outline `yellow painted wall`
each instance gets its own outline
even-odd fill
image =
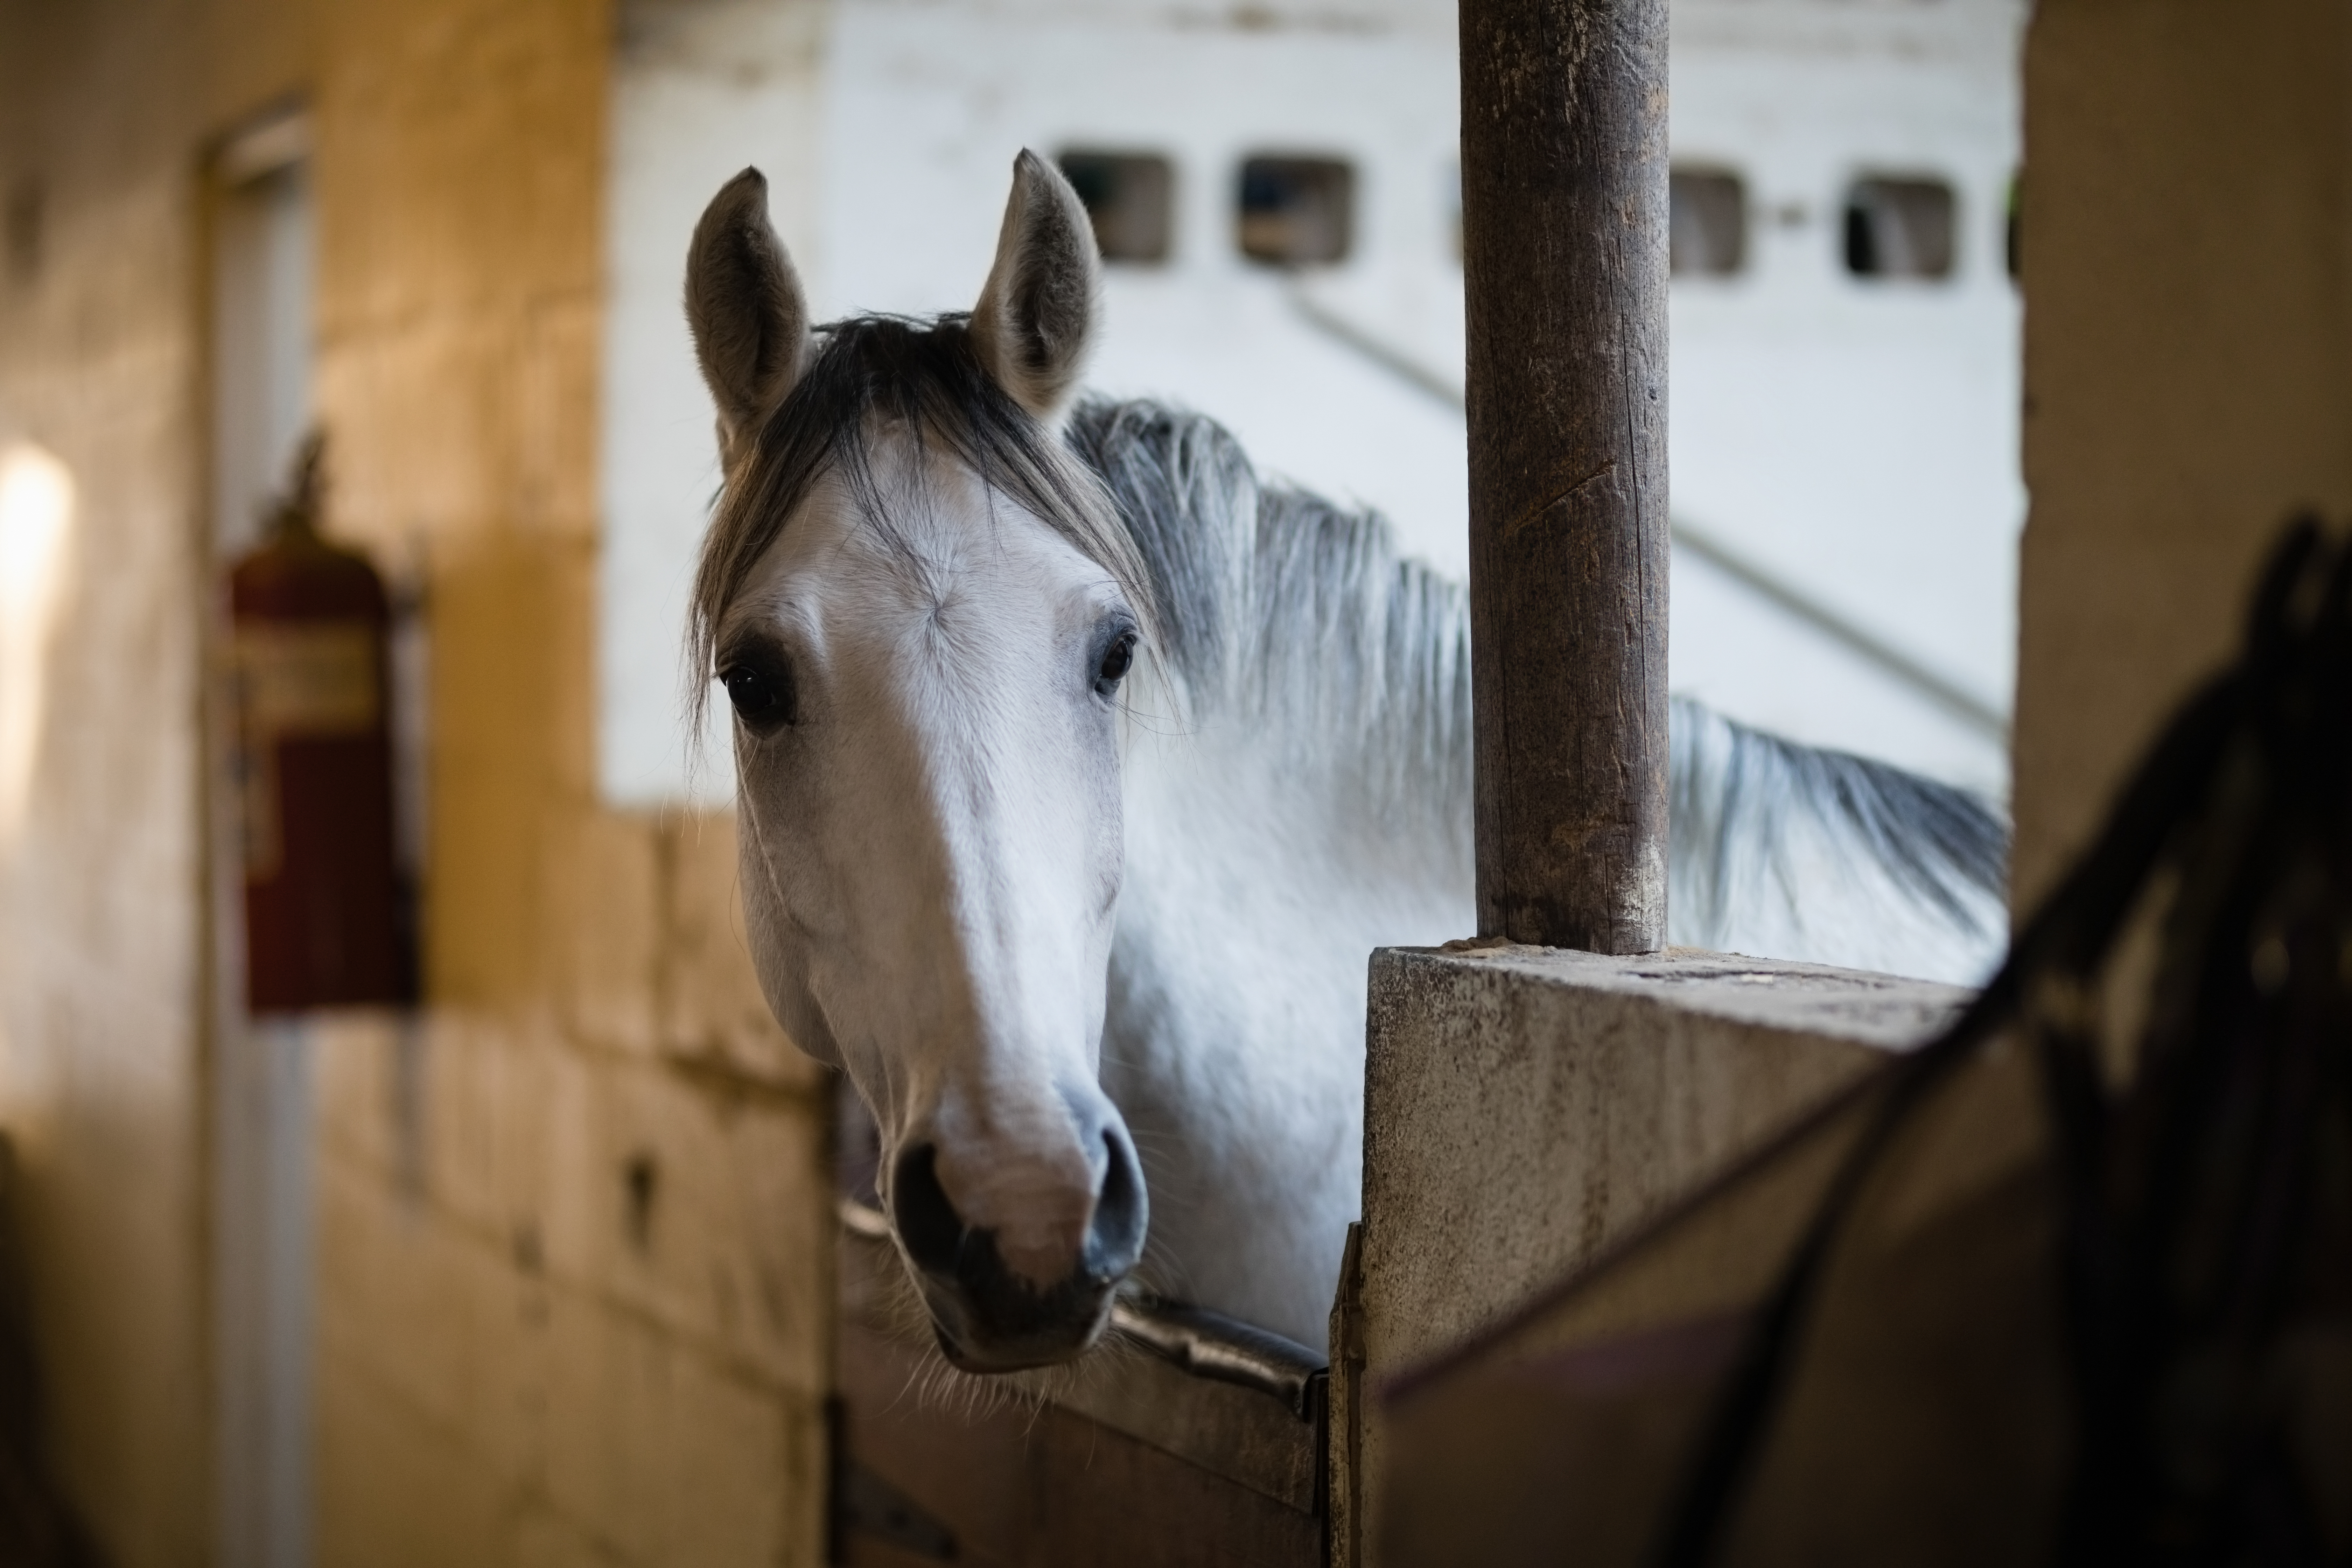
[[[2313,504],[2352,516],[2352,10],[2333,0],[2039,0],[2027,50],[2023,277],[2026,310],[2024,458],[2032,504],[2023,546],[2015,785],[2018,907],[2029,908],[2098,822],[2121,775],[2189,685],[2232,648],[2252,569],[2289,509]]]
[[[622,816],[596,805],[592,776],[595,378],[609,12],[593,0],[418,0],[398,5],[309,5],[298,0],[0,0],[0,193],[33,178],[51,193],[48,255],[37,278],[0,274],[0,415],[59,455],[81,483],[72,579],[27,831],[0,851],[0,1124],[24,1142],[60,1468],[124,1568],[213,1561],[197,706],[203,612],[202,150],[237,119],[292,93],[312,108],[318,207],[317,391],[334,449],[333,531],[425,567],[433,653],[428,1007],[412,1027],[359,1016],[334,1022],[320,1041],[316,1552],[321,1564],[803,1563],[817,1560],[831,1246],[821,1083],[765,1016],[742,952],[728,819]]]

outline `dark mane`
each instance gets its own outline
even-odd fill
[[[904,548],[872,466],[872,444],[887,432],[914,444],[913,479],[920,484],[931,453],[955,460],[1053,528],[1116,578],[1151,633],[1160,621],[1147,574],[1101,488],[1045,426],[1012,399],[982,367],[971,343],[966,315],[951,314],[927,321],[884,316],[856,318],[817,327],[811,363],[758,433],[751,454],[723,489],[699,554],[692,593],[687,658],[688,698],[698,733],[709,692],[720,620],[821,474],[838,473],[867,525],[887,542]]]
[[[1988,910],[2005,902],[2011,831],[2000,815],[1975,794],[1873,759],[1799,743],[1738,723],[1679,697],[1673,702],[1670,912],[1693,938],[1722,929],[1742,907],[1792,895],[1757,849],[1782,842],[1792,823],[1807,818],[1833,832],[1895,885],[1959,928],[1990,936]]]

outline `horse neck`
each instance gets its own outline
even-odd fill
[[[1167,602],[1165,688],[1138,682],[1128,759],[1128,870],[1108,990],[1102,1078],[1142,1147],[1154,1205],[1152,1264],[1164,1288],[1319,1345],[1341,1239],[1360,1207],[1367,953],[1383,943],[1433,944],[1472,930],[1466,644],[1458,593],[1388,556],[1376,522],[1323,510],[1306,515],[1249,485],[1239,506],[1203,516],[1168,569],[1187,574]]]
[[[1185,796],[1214,824],[1269,812],[1360,871],[1467,889],[1472,854],[1470,708],[1466,606],[1459,588],[1418,563],[1395,557],[1383,522],[1293,490],[1250,487],[1226,513],[1194,534],[1193,595],[1177,612],[1191,615],[1168,685],[1182,769],[1193,776]],[[1213,600],[1197,593],[1202,582],[1215,584]]]

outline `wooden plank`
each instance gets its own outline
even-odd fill
[[[836,1562],[853,1568],[907,1568],[947,1560],[984,1568],[1005,1568],[1032,1562],[1033,1508],[1030,1452],[1035,1413],[1010,1401],[991,1409],[948,1409],[925,1392],[921,1356],[855,1320],[843,1321],[836,1345],[836,1395],[843,1408],[835,1466],[860,1466],[953,1537],[951,1558],[906,1539],[921,1532],[878,1530],[871,1519],[837,1521]]]
[[[1322,1559],[1320,1521],[1313,1514],[1294,1510],[1111,1429],[1057,1407],[1043,1427],[1036,1507],[1045,1547],[1036,1560],[1045,1568],[1319,1568]]]
[[[852,1568],[914,1568],[947,1561],[992,1568],[1095,1568],[1115,1563],[1125,1568],[1321,1568],[1321,1518],[1061,1405],[1011,1399],[988,1409],[963,1408],[924,1392],[923,1352],[854,1320],[843,1323],[837,1353],[838,1388],[845,1409],[839,1465],[852,1468],[867,1505],[839,1531],[836,1561]],[[879,1517],[893,1502],[903,1510],[898,1521]]]
[[[1463,0],[1460,10],[1478,921],[1481,935],[1617,954],[1656,951],[1664,942],[1667,822],[1667,103],[1665,0]]]
[[[992,1568],[1054,1568],[1116,1563],[1126,1568],[1210,1564],[1273,1568],[1322,1568],[1324,1501],[1318,1494],[1319,1422],[1303,1421],[1270,1394],[1192,1376],[1130,1346],[1097,1351],[1072,1367],[982,1382],[949,1374],[924,1337],[919,1309],[906,1294],[898,1263],[887,1245],[845,1231],[840,1256],[841,1313],[836,1335],[835,1562],[856,1568],[910,1568],[948,1561]]]

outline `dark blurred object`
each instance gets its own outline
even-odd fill
[[[1167,261],[1171,246],[1173,171],[1165,156],[1075,148],[1063,151],[1058,163],[1088,213],[1100,254],[1106,262],[1155,265]]]
[[[1669,268],[1672,276],[1732,276],[1743,269],[1746,257],[1747,195],[1739,175],[1726,170],[1676,167],[1670,173]]]
[[[323,441],[314,434],[303,447],[289,492],[277,505],[263,543],[234,564],[230,584],[236,783],[241,805],[248,1007],[258,1014],[339,1005],[398,1003],[412,999],[414,963],[404,951],[394,858],[388,654],[390,617],[383,584],[365,559],[328,543],[317,531],[323,493]]]
[[[2298,522],[2265,570],[2242,658],[2182,708],[2121,795],[2097,842],[2020,934],[2002,970],[1948,1033],[1845,1096],[1628,1247],[1391,1391],[1385,1558],[1401,1563],[1987,1563],[2037,1560],[2169,1567],[2340,1563],[2352,1557],[2352,552]]]
[[[0,1563],[12,1568],[96,1568],[101,1559],[89,1537],[50,1481],[41,1460],[41,1392],[33,1340],[25,1250],[16,1219],[19,1181],[13,1144],[0,1133]]]
[[[1244,255],[1254,261],[1290,268],[1330,265],[1345,260],[1351,247],[1354,172],[1352,164],[1339,159],[1307,156],[1256,156],[1245,160],[1240,170],[1238,245]]]
[[[1934,177],[1880,178],[1858,179],[1849,190],[1844,215],[1844,247],[1847,269],[1858,277],[1939,279],[1951,276],[1955,260],[1955,196],[1950,185]]]

